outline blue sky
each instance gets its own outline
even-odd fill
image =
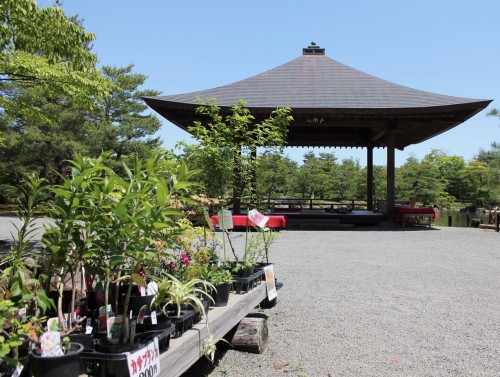
[[[490,149],[491,142],[500,140],[500,119],[485,116],[492,107],[500,108],[500,51],[498,44],[500,37],[500,0],[455,1],[447,0],[422,0],[411,2],[396,0],[355,0],[349,1],[327,0],[312,1],[254,0],[250,2],[221,0],[208,1],[166,0],[129,1],[125,0],[65,0],[63,8],[69,16],[77,14],[83,19],[86,30],[96,34],[93,50],[98,56],[100,65],[123,66],[134,63],[136,72],[148,75],[145,88],[161,91],[165,95],[183,93],[221,86],[252,76],[297,58],[312,40],[325,49],[328,56],[352,67],[392,82],[422,90],[460,97],[495,100],[489,108],[456,128],[427,141],[396,152],[396,165],[402,165],[411,153],[420,159],[435,147],[450,155],[460,155],[469,161],[481,149]],[[190,136],[164,119],[160,133],[166,148],[172,148],[179,140],[190,140]],[[340,159],[354,157],[363,165],[367,162],[364,149],[327,149]],[[287,148],[285,154],[300,162],[304,153],[311,149]],[[386,150],[380,149],[374,152],[375,164],[386,164]],[[41,6],[47,6],[48,0],[39,0]]]

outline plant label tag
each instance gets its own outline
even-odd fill
[[[49,331],[41,335],[40,339],[41,345],[41,357],[48,357],[61,356],[64,354],[61,345],[60,333],[56,331]]]
[[[136,326],[137,322],[134,320],[131,321],[130,334],[130,338],[129,343],[132,344],[133,344],[135,340],[136,330]]]
[[[130,310],[129,314],[129,318],[132,319],[133,317],[133,310]]]
[[[158,284],[156,282],[152,281],[153,282],[148,283],[147,288],[147,294],[150,295],[155,295],[158,291]]]
[[[21,308],[18,312],[18,317],[20,321],[23,321],[25,319],[27,310],[26,308]]]
[[[211,231],[214,231],[215,229],[208,212],[207,209],[204,209],[204,212],[203,212],[205,220],[208,226]]]
[[[17,366],[13,374],[12,373],[12,377],[20,377],[22,372],[24,368],[25,367],[21,364],[22,365]]]
[[[233,229],[233,223],[232,214],[230,210],[226,210],[224,209],[218,212],[218,218],[219,226],[220,230],[226,230]]]
[[[93,327],[88,325],[86,326],[86,330],[85,334],[89,335],[92,334],[93,330]]]
[[[49,318],[47,321],[47,329],[50,331],[59,331],[61,330],[59,322],[59,319],[56,317],[52,317],[54,318]]]
[[[86,323],[87,328],[88,326],[92,326],[92,320],[91,318],[87,318]]]
[[[270,301],[276,298],[277,296],[277,292],[275,282],[275,278],[273,265],[268,265],[270,266],[265,266],[264,269],[266,284],[268,299]]]
[[[260,228],[264,228],[267,223],[269,219],[269,217],[262,214],[255,209],[254,209],[250,211],[249,210],[248,217],[250,221],[251,221]]]
[[[125,316],[125,325],[126,326],[122,327],[122,316],[117,316],[108,318],[107,325],[107,336],[110,343],[116,344],[119,342],[121,333],[123,331],[125,332],[123,338],[127,340],[129,331],[128,320]]]
[[[157,322],[157,318],[156,311],[152,311],[151,314],[151,322],[154,326],[155,325],[159,322]]]
[[[146,314],[147,306],[145,305],[143,305],[140,310],[138,315],[137,322],[137,323],[142,324],[143,324],[144,320],[145,312]]]
[[[146,288],[143,286],[141,286],[140,289],[140,295],[142,296],[146,296]]]

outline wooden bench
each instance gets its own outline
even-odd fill
[[[160,356],[161,372],[159,377],[178,377],[199,359],[204,356],[203,349],[203,342],[209,336],[204,320],[194,326],[193,329],[187,331],[179,338],[171,339],[170,344],[170,349]],[[208,315],[208,319],[211,333],[215,341],[219,340],[223,337],[267,297],[266,285],[263,281],[261,284],[246,294],[231,294],[227,307],[220,307],[210,308]]]
[[[428,224],[431,228],[432,221],[437,218],[437,214],[432,207],[401,207],[397,206],[395,209],[396,220],[402,222],[402,226],[404,227],[406,223],[411,223],[419,225],[424,225],[419,221],[428,219]],[[414,221],[409,221],[410,219],[414,219]]]
[[[416,224],[420,225],[424,225],[420,223],[421,218],[422,219],[428,219],[428,225],[430,229],[432,226],[432,222],[435,216],[434,214],[427,214],[419,213],[417,214],[405,213],[401,215],[403,216],[402,226],[405,227],[405,223],[411,223],[406,220],[411,219],[415,219],[415,222],[410,222]]]

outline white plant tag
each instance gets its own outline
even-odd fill
[[[140,289],[140,295],[142,296],[146,296],[146,288],[143,286],[141,286]]]
[[[129,314],[129,318],[132,319],[133,317],[133,310],[130,310]]]
[[[152,281],[153,282],[148,283],[147,290],[147,294],[150,295],[155,295],[158,291],[158,284],[156,282]]]
[[[88,335],[92,334],[93,330],[93,327],[92,326],[88,326],[87,324],[86,328],[86,332],[84,333]]]
[[[13,374],[12,373],[12,377],[20,377],[24,367],[21,363],[21,365],[17,366]]]
[[[56,331],[49,331],[41,335],[40,339],[41,345],[41,356],[44,357],[62,356],[64,354],[61,346],[60,333]]]
[[[151,314],[151,322],[154,326],[155,325],[159,322],[157,322],[157,318],[156,311],[152,311]]]

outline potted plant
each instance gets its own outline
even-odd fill
[[[183,305],[185,305],[199,311],[204,319],[206,316],[206,312],[200,296],[207,296],[211,299],[207,291],[215,288],[213,284],[204,280],[197,278],[192,278],[183,282],[174,276],[166,273],[165,277],[158,282],[158,291],[154,299],[154,303],[160,307],[165,315],[169,317],[176,326],[174,336],[181,336],[186,330],[192,326],[192,319],[194,312],[187,309],[183,309]]]
[[[62,376],[75,377],[79,377],[81,367],[80,356],[84,349],[83,345],[79,343],[67,342],[63,341],[61,345],[61,355],[44,355],[40,348],[33,349],[30,353],[29,364],[31,376],[36,377],[58,377]],[[49,340],[52,347],[54,344],[53,340]],[[49,333],[43,335],[53,335]],[[42,339],[42,348],[44,343]]]
[[[54,307],[54,303],[47,295],[41,284],[43,277],[39,272],[40,265],[36,261],[41,256],[39,248],[33,248],[31,240],[33,233],[37,228],[34,223],[36,212],[40,210],[41,205],[46,197],[46,190],[41,179],[32,176],[25,179],[26,185],[21,190],[22,194],[18,209],[18,215],[22,225],[17,230],[17,236],[11,245],[10,249],[0,263],[0,362],[17,368],[26,363],[28,358],[28,341],[38,345],[38,337],[42,332],[44,319],[43,314],[49,307]]]
[[[213,265],[206,273],[206,280],[210,282],[214,287],[214,289],[211,293],[213,301],[215,307],[219,307],[226,306],[228,302],[229,297],[231,290],[232,284],[234,280],[233,276],[230,271],[220,267]]]

